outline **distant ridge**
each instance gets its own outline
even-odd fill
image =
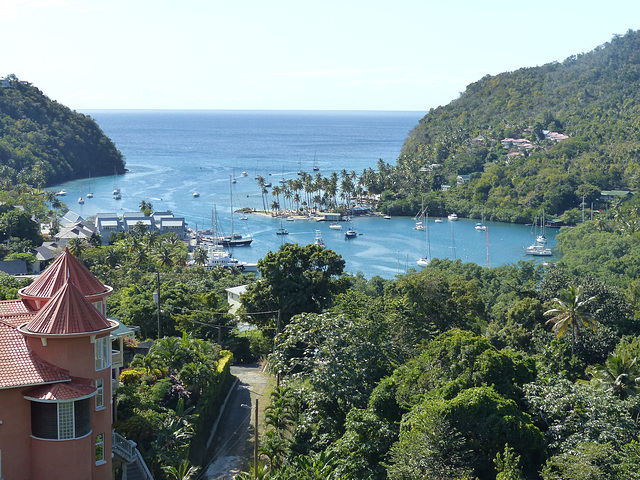
[[[429,111],[408,136],[396,165],[376,179],[378,191],[391,190],[398,194],[396,208],[403,197],[408,210],[415,210],[423,193],[430,197],[432,212],[438,204],[442,212],[455,211],[463,216],[479,217],[484,204],[487,217],[493,220],[528,222],[543,208],[550,215],[572,217],[572,211],[580,206],[583,198],[588,205],[599,200],[601,190],[635,190],[640,188],[640,32],[630,31],[587,53],[574,55],[563,61],[492,76],[488,75],[469,85],[459,98],[446,105]],[[531,148],[500,143],[507,138],[527,140]],[[562,136],[553,138],[544,136],[550,131]],[[390,214],[411,213],[391,210]],[[444,184],[450,189],[441,193]]]
[[[28,82],[20,81],[14,74],[0,79],[0,179],[11,184],[23,183],[36,187],[43,187],[72,179],[111,175],[115,172],[124,173],[124,158],[111,141],[91,118],[76,112],[48,98],[37,88]]]

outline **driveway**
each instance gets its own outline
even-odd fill
[[[262,396],[269,383],[269,376],[261,372],[259,365],[248,365],[246,366],[231,366],[231,373],[238,379],[221,416],[217,430],[208,453],[209,462],[204,478],[208,480],[232,480],[240,471],[248,471],[249,467],[248,459],[252,459],[253,455],[255,419],[255,401],[259,400],[260,418],[269,399]]]

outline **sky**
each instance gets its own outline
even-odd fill
[[[563,60],[572,55],[587,52],[610,41],[614,35],[640,29],[640,2],[634,0],[540,2],[441,0],[191,0],[184,2],[173,0],[0,0],[0,76],[12,74],[35,85],[50,98],[78,111],[102,109],[391,110],[425,111],[449,103],[480,77]]]

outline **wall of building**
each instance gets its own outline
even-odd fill
[[[31,426],[29,421],[24,419],[30,419],[30,402],[24,399],[22,393],[23,387],[13,389],[4,389],[0,390],[0,435],[0,450],[2,454],[2,475],[5,480],[29,478],[30,466],[29,458]]]

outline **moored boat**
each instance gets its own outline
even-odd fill
[[[449,221],[457,221],[458,219],[458,218],[457,214],[453,213],[451,214],[449,214],[447,218],[448,218]]]
[[[316,245],[322,248],[322,249],[326,248],[326,244],[324,242],[322,238],[321,232],[320,230],[316,230],[314,245]]]
[[[343,228],[341,224],[339,223],[334,223],[330,224],[329,228],[335,230],[342,230]]]

